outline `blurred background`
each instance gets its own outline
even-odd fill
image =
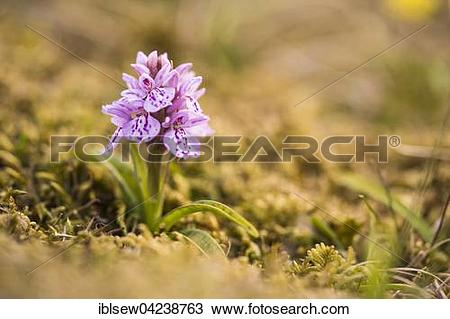
[[[270,134],[291,131],[323,135],[360,132],[365,134],[374,127],[387,134],[402,133],[407,143],[430,145],[443,118],[448,100],[448,7],[445,1],[432,0],[338,1],[251,1],[134,1],[126,2],[80,1],[75,2],[47,1],[4,1],[1,10],[1,53],[4,71],[2,75],[2,104],[6,105],[5,98],[21,99],[22,103],[8,107],[33,109],[42,126],[74,132],[69,123],[75,123],[79,133],[97,133],[110,130],[108,119],[97,111],[101,105],[116,98],[120,89],[117,84],[26,27],[28,25],[119,81],[123,72],[128,72],[138,50],[167,52],[176,64],[186,61],[192,61],[198,74],[203,75],[208,92],[202,103],[211,115],[218,134]],[[300,105],[295,105],[321,88],[423,26],[427,27],[374,60],[347,78]]]
[[[266,135],[279,142],[288,134],[302,134],[322,138],[331,135],[352,134],[365,135],[374,143],[378,134],[400,136],[403,146],[413,146],[390,151],[390,163],[382,165],[370,163],[340,165],[342,169],[363,174],[384,183],[409,207],[422,213],[428,225],[435,230],[450,185],[448,112],[449,106],[449,7],[445,0],[381,0],[377,1],[341,0],[295,0],[205,1],[183,0],[153,1],[15,1],[2,1],[0,8],[0,146],[15,156],[19,164],[2,153],[0,189],[30,187],[28,177],[35,167],[48,169],[49,135],[112,134],[113,128],[108,117],[101,113],[101,106],[118,98],[121,88],[112,78],[120,82],[122,72],[130,73],[137,51],[167,52],[174,63],[193,62],[195,71],[203,77],[207,92],[200,102],[217,134],[244,135],[248,141],[259,135]],[[315,243],[322,242],[343,248],[354,246],[358,262],[368,257],[363,238],[291,195],[284,194],[280,188],[288,188],[307,194],[366,234],[370,213],[357,197],[358,190],[347,190],[328,173],[335,165],[324,163],[313,165],[299,161],[283,165],[261,164],[180,164],[184,173],[174,174],[169,189],[167,208],[198,198],[214,198],[234,206],[256,224],[266,238],[265,243],[252,243],[236,230],[221,232],[203,220],[194,221],[211,228],[215,236],[232,245],[230,257],[247,257],[250,262],[261,260],[265,252],[276,246],[293,258],[302,257]],[[48,236],[50,226],[60,231],[64,227],[55,208],[68,206],[70,201],[37,186],[35,191],[50,217],[43,218],[36,201],[25,199],[21,207],[31,207],[26,214]],[[103,198],[103,204],[74,219],[72,223],[84,225],[96,214],[114,213],[110,204],[115,197],[94,182],[93,193]],[[433,260],[424,260],[415,266],[434,268],[436,272],[448,272],[448,249]],[[92,199],[69,182],[62,180],[63,189],[79,206]],[[409,237],[405,255],[412,259],[426,243],[415,237]],[[372,203],[389,226],[395,224],[385,206]],[[11,283],[2,295],[23,296],[20,284]],[[47,296],[63,293],[50,284],[48,290],[36,284]],[[439,238],[449,238],[450,230],[447,218]],[[78,287],[69,296],[84,296],[88,290]],[[266,290],[258,288],[243,292],[244,296],[252,296]],[[32,263],[22,256],[17,263],[26,268]],[[238,290],[229,289],[224,296],[240,296]],[[292,290],[281,288],[273,293],[279,296]],[[32,288],[28,293],[32,296],[40,296]],[[57,275],[47,276],[47,284]],[[99,294],[114,295],[104,289]],[[150,292],[143,287],[143,296]],[[324,89],[329,84],[338,79],[342,79]]]

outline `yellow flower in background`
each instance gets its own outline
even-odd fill
[[[391,13],[397,17],[401,19],[412,21],[423,21],[429,19],[437,10],[440,4],[440,0],[384,0],[386,6]]]

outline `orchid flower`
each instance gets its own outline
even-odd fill
[[[140,143],[144,142],[148,143],[159,137],[164,140],[164,144],[172,154],[179,158],[195,157],[199,155],[197,137],[213,135],[213,131],[208,124],[209,118],[203,113],[198,100],[205,92],[204,88],[199,88],[202,82],[202,77],[196,76],[192,70],[192,64],[186,63],[174,68],[166,53],[159,55],[154,51],[147,56],[142,52],[137,53],[136,62],[131,65],[136,72],[135,76],[124,73],[122,78],[128,89],[122,90],[120,99],[102,107],[103,113],[111,116],[111,122],[117,127],[111,139],[110,148],[114,148],[123,138]]]

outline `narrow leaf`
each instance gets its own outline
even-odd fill
[[[142,195],[143,200],[149,197],[148,191],[149,193],[148,176],[148,169],[146,164],[141,157],[139,151],[139,146],[135,144],[130,144],[131,157],[133,162],[135,177],[138,182]]]
[[[140,201],[139,194],[136,190],[138,189],[137,185],[134,179],[131,175],[131,168],[129,173],[127,172],[127,168],[123,167],[119,161],[113,160],[111,160],[101,163],[113,176],[117,181],[122,190],[123,194],[128,205],[131,206],[137,205]]]
[[[200,200],[195,202],[196,203],[202,203],[221,209],[227,216],[227,218],[233,221],[237,224],[241,226],[251,235],[255,237],[259,236],[258,230],[246,219],[244,217],[228,206],[222,203],[216,201],[210,200]]]
[[[208,232],[198,229],[186,229],[179,232],[184,238],[195,246],[206,256],[226,256],[223,250],[219,244]]]
[[[251,235],[255,237],[259,235],[255,227],[244,218],[235,212],[230,208],[222,204],[219,206],[217,202],[211,201],[197,201],[174,209],[164,216],[161,221],[165,226],[166,231],[170,230],[174,224],[184,217],[191,214],[199,212],[209,212],[214,214],[220,216],[224,217],[232,221],[241,226]]]
[[[406,206],[399,200],[392,196],[388,196],[383,186],[378,183],[367,179],[360,175],[348,172],[343,173],[339,172],[334,172],[330,175],[336,183],[349,188],[357,192],[364,193],[376,200],[386,205],[386,206],[391,205],[393,211],[407,220],[411,225],[425,240],[430,241],[433,235],[432,231],[428,224],[417,214]]]

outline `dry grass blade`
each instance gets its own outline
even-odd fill
[[[431,242],[431,246],[434,246],[442,229],[444,222],[446,214],[450,201],[450,193],[449,193],[446,200],[445,204],[443,205],[437,227],[432,240]]]

